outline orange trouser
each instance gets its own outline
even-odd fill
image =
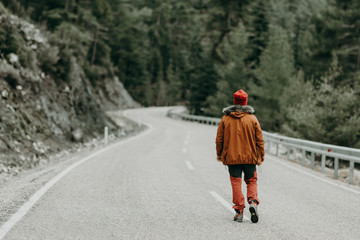
[[[245,200],[241,190],[242,180],[241,175],[244,171],[244,179],[247,185],[247,200],[249,204],[251,200],[256,200],[258,204],[260,203],[257,192],[257,178],[256,165],[243,164],[245,165],[229,165],[230,180],[231,182],[233,194],[233,202],[234,204],[233,208],[242,212],[245,207]]]

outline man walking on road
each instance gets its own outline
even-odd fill
[[[251,221],[254,223],[258,222],[259,217],[257,207],[260,202],[258,198],[257,189],[257,178],[256,165],[260,165],[264,160],[264,145],[262,133],[260,125],[255,115],[252,107],[247,105],[248,96],[245,91],[241,90],[234,93],[234,105],[222,109],[224,114],[218,126],[216,140],[217,160],[228,166],[233,194],[234,209],[236,213],[234,221],[242,222],[243,218],[243,211],[245,207],[245,200],[241,190],[242,178],[242,172],[244,172],[244,179],[247,185],[247,201],[249,204],[249,210],[251,214]]]

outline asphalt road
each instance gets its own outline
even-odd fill
[[[229,207],[232,200],[230,181],[226,167],[216,161],[215,148],[216,126],[211,126],[171,119],[166,117],[167,108],[150,108],[127,111],[128,117],[147,124],[151,127],[140,136],[125,141],[85,161],[65,175],[48,190],[25,215],[9,231],[3,239],[25,240],[80,239],[265,239],[360,239],[360,191],[356,188],[347,189],[346,185],[320,176],[316,173],[295,164],[268,156],[258,173],[259,195],[261,203],[259,207],[260,221],[255,225],[247,219],[242,223],[234,222]],[[244,213],[249,217],[248,207]]]

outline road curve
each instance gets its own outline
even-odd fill
[[[150,129],[140,137],[126,141],[95,156],[76,167],[57,182],[42,196],[25,216],[13,226],[3,239],[10,240],[32,239],[36,240],[75,239],[262,239],[360,239],[360,193],[357,189],[352,192],[321,180],[322,177],[310,177],[311,171],[268,155],[259,172],[260,221],[254,225],[247,219],[242,223],[232,221],[233,214],[228,210],[232,199],[229,177],[226,168],[215,160],[215,143],[216,127],[166,118],[167,108],[149,108],[127,111],[128,117],[149,125]],[[245,214],[249,216],[247,208]]]

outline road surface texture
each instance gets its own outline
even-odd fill
[[[3,239],[7,240],[96,239],[106,240],[111,239],[360,239],[360,189],[342,183],[327,179],[310,170],[293,163],[278,159],[270,155],[266,156],[265,161],[258,173],[259,196],[261,203],[259,207],[260,220],[256,225],[250,222],[248,208],[245,209],[246,220],[242,223],[234,222],[230,207],[232,199],[230,181],[226,167],[216,161],[215,148],[215,139],[217,127],[167,118],[166,115],[168,108],[150,108],[127,111],[127,117],[148,124],[149,128],[139,136],[123,141],[88,159],[75,167],[50,187],[20,220],[13,224]]]

